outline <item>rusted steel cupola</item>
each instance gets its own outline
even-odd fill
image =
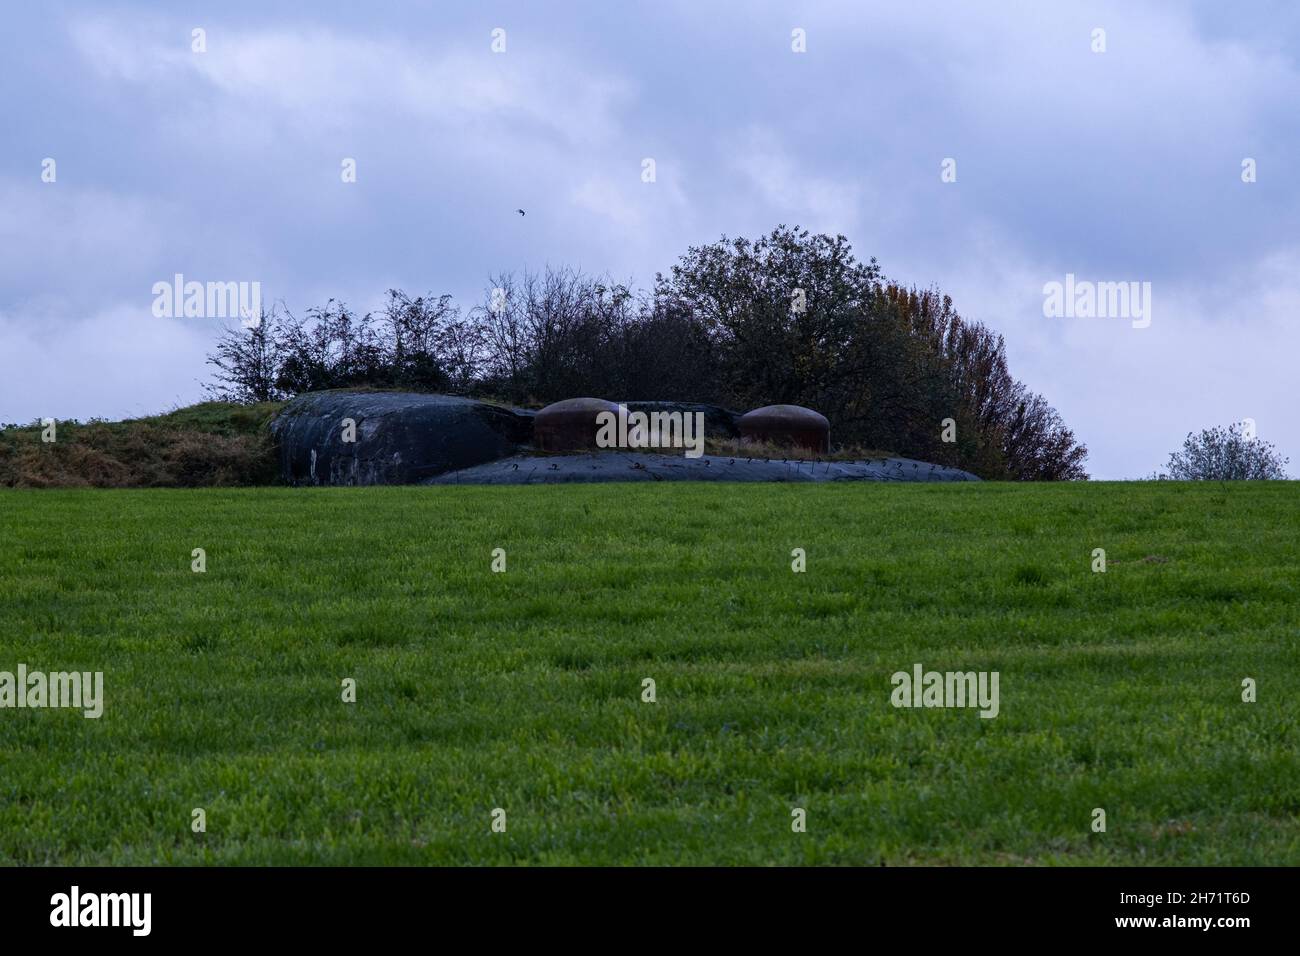
[[[769,442],[780,445],[793,445],[815,452],[829,452],[829,422],[827,418],[812,409],[800,406],[783,404],[766,406],[750,411],[741,417],[738,424],[742,438]]]
[[[560,401],[549,405],[537,412],[534,421],[534,442],[537,448],[547,451],[567,451],[581,449],[596,448],[596,438],[599,427],[596,417],[602,412],[618,413],[618,407],[615,403],[595,398],[576,398]]]

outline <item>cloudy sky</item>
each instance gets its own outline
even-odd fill
[[[959,311],[1006,334],[1013,373],[1050,399],[1088,448],[1094,478],[1140,477],[1159,466],[1188,430],[1250,418],[1300,468],[1296,364],[1300,337],[1300,4],[1277,2],[833,2],[473,2],[228,2],[46,3],[9,6],[0,51],[0,421],[145,415],[199,400],[218,320],[154,318],[152,285],[178,273],[197,281],[261,281],[264,296],[300,311],[334,296],[366,310],[390,287],[452,294],[467,305],[480,300],[490,272],[565,264],[646,284],[690,245],[790,224],[848,236],[861,258],[876,256],[889,277],[952,294]],[[1044,285],[1070,273],[1082,280],[1151,282],[1151,321],[1044,317]],[[343,159],[356,160],[356,183],[342,182]],[[643,159],[655,159],[656,181],[642,182]],[[1254,159],[1257,182],[1242,182],[1245,159]],[[793,30],[804,30],[806,53],[792,51]],[[940,176],[947,158],[956,161],[955,183]],[[194,29],[205,30],[206,52],[194,52]],[[496,28],[505,30],[505,52],[492,51]]]

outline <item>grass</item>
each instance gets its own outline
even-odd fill
[[[221,402],[205,402],[160,415],[122,421],[56,421],[55,442],[43,443],[43,425],[4,425],[0,431],[0,487],[23,488],[88,487],[195,487],[270,484],[278,480],[274,446],[266,424],[283,403],[243,405]]]
[[[1300,780],[1296,720],[1300,702],[1300,501],[1295,483],[1163,484],[643,485],[0,492],[0,669],[103,670],[106,704],[98,721],[69,710],[0,710],[0,862],[24,864],[573,864],[1276,864],[1300,862]],[[929,670],[998,670],[1001,716],[982,720],[974,710],[892,708],[890,675],[920,662]],[[807,833],[790,832],[793,807],[807,809]],[[206,548],[207,573],[191,572],[191,549]],[[807,549],[807,573],[790,572],[794,547]],[[1244,677],[1258,681],[1258,703],[1241,702]],[[495,547],[507,550],[507,572],[489,573]],[[206,810],[207,833],[191,833],[191,810]],[[1107,549],[1107,573],[1089,570],[1096,547]],[[645,677],[656,680],[657,704],[640,702]],[[339,698],[346,677],[358,681],[355,705]],[[507,832],[490,832],[495,807],[506,809]],[[1091,832],[1094,807],[1106,809],[1107,832]]]
[[[859,445],[835,446],[829,452],[815,451],[800,446],[748,439],[732,438],[708,438],[705,443],[705,450],[707,454],[725,457],[777,460],[826,461],[867,461],[878,458],[885,459],[896,456],[893,452],[866,448]]]

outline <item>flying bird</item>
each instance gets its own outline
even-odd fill
[[[516,211],[519,215],[524,216],[526,215],[525,211],[522,209],[517,209]]]

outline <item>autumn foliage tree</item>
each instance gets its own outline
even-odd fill
[[[1003,337],[956,314],[950,298],[885,281],[874,259],[864,264],[856,260],[846,239],[781,227],[759,240],[734,239],[690,249],[656,286],[656,297],[679,304],[706,323],[719,358],[723,399],[742,407],[773,403],[801,404],[818,409],[832,420],[837,440],[967,467],[984,476],[1030,480],[1083,479],[1086,452],[1047,401],[1015,380],[1008,370]]]

